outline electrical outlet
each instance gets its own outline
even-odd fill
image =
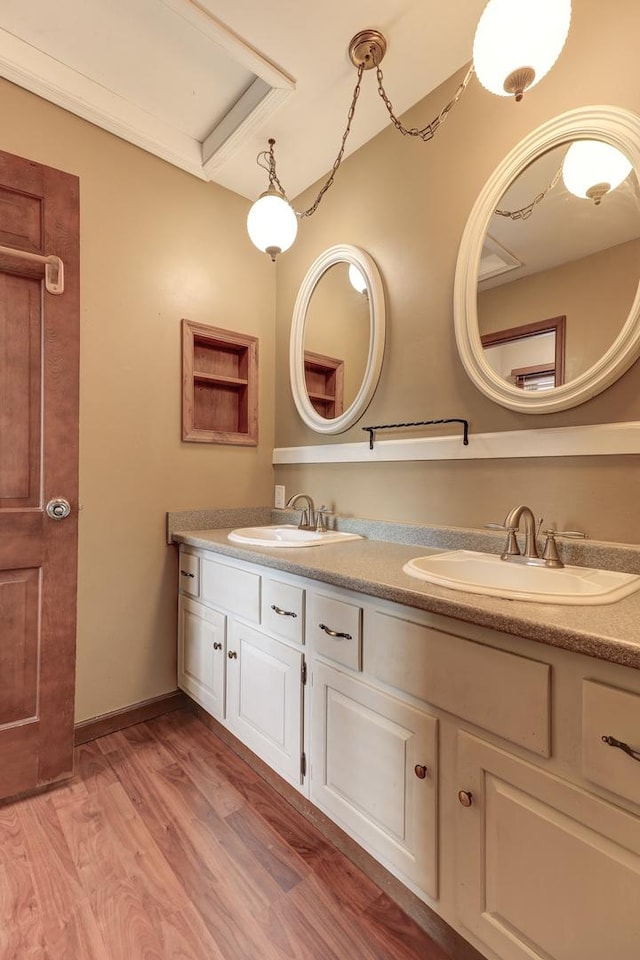
[[[275,485],[275,491],[274,504],[276,508],[285,508],[285,485]]]

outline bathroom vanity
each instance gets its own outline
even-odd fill
[[[640,932],[640,762],[602,737],[640,748],[640,639],[636,642],[635,624],[640,622],[640,593],[614,604],[583,609],[471,596],[413,580],[402,572],[403,563],[430,550],[405,543],[360,540],[287,551],[231,544],[226,529],[173,533],[173,542],[180,542],[178,685],[280,776],[313,803],[490,960],[635,960]]]

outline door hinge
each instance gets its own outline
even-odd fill
[[[307,681],[307,664],[303,659],[301,667],[301,681],[302,685],[306,685]]]
[[[306,753],[302,751],[301,758],[301,766],[300,764],[301,772],[301,776],[306,776],[307,768]]]

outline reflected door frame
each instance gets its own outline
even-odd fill
[[[480,338],[483,349],[548,333],[555,333],[555,351],[553,372],[555,377],[555,386],[561,386],[565,381],[565,353],[566,331],[566,316],[559,316],[553,318],[513,327],[482,335]]]

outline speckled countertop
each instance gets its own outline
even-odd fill
[[[469,594],[419,581],[402,572],[403,565],[412,558],[446,549],[476,549],[497,553],[503,537],[481,531],[465,531],[459,528],[416,527],[361,521],[342,521],[338,527],[363,533],[369,538],[313,548],[273,548],[241,545],[230,542],[226,537],[232,528],[250,524],[280,522],[289,518],[281,512],[273,513],[266,507],[251,511],[213,511],[202,514],[168,514],[168,542],[189,544],[221,554],[410,606],[634,668],[640,669],[640,592],[612,604],[585,607],[535,603]],[[592,542],[579,548],[572,544],[572,556],[563,556],[567,562],[640,573],[640,549],[634,546],[597,543]],[[192,529],[198,519],[204,520],[203,529]]]

